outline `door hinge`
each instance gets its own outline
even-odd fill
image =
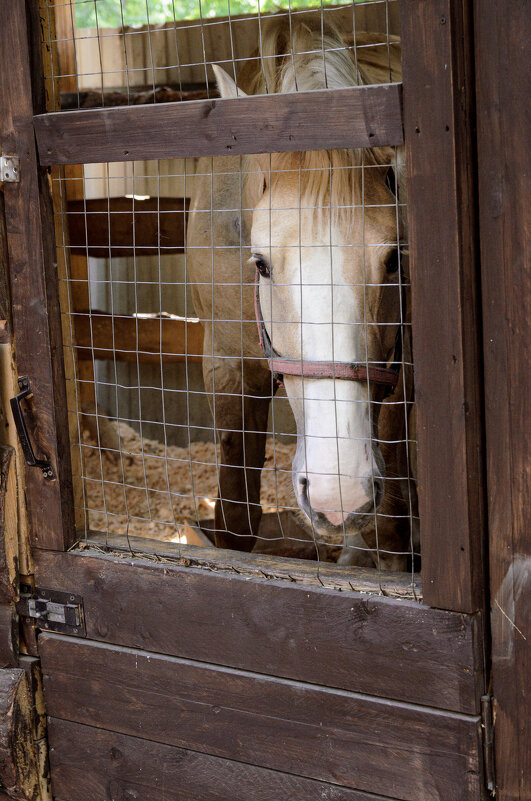
[[[19,158],[13,155],[9,156],[2,155],[0,158],[0,181],[7,182],[20,182],[20,173]]]
[[[483,739],[484,769],[486,787],[491,794],[495,794],[495,772],[494,739],[493,704],[493,699],[492,695],[483,695],[481,698],[481,720]]]
[[[28,618],[40,629],[47,631],[52,631],[79,636],[85,636],[85,626],[82,597],[71,593],[35,587],[32,591],[28,585],[22,585],[20,599],[17,605],[17,611],[20,616]]]

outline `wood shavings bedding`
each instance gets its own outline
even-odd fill
[[[193,442],[189,448],[174,446],[166,447],[158,441],[140,438],[139,434],[126,423],[114,423],[121,443],[121,454],[100,451],[87,430],[83,435],[84,504],[89,511],[89,528],[116,534],[126,534],[175,541],[177,525],[214,517],[214,502],[218,492],[219,446],[205,442]],[[266,461],[262,472],[261,501],[264,511],[297,508],[292,486],[291,465],[296,449],[295,443],[287,445],[269,438],[266,447]]]

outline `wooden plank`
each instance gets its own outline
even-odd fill
[[[18,575],[18,538],[16,508],[17,504],[15,468],[15,450],[11,446],[0,444],[0,603],[11,603],[17,599],[19,582]],[[3,380],[5,376],[0,376]]]
[[[12,604],[0,604],[0,668],[5,668],[18,667],[19,657],[19,632],[18,617]]]
[[[70,250],[72,254],[102,258],[145,255],[157,256],[159,249],[161,254],[184,252],[184,244],[187,202],[180,198],[153,197],[146,199],[120,197],[105,199],[70,200],[67,205],[67,218]]]
[[[54,795],[57,801],[91,801],[107,798],[149,801],[241,801],[324,801],[388,801],[383,796],[366,793],[185,750],[51,718],[50,723],[51,761]]]
[[[323,90],[294,94],[279,94],[201,101],[51,113],[34,117],[34,124],[41,165],[65,164],[224,155],[348,147],[372,147],[402,144],[401,84],[383,84],[335,90]]]
[[[470,3],[459,0],[404,0],[401,14],[404,87],[404,120],[406,151],[413,335],[418,445],[418,475],[423,584],[426,604],[470,613],[485,607],[484,513],[482,447],[482,391],[479,361],[479,316],[473,137],[473,77],[469,17]]]
[[[88,638],[252,671],[474,714],[478,707],[476,680],[481,664],[478,654],[478,619],[426,608],[414,602],[393,600],[376,596],[343,592],[209,570],[133,558],[124,554],[110,555],[76,552],[52,554],[36,551],[36,585],[76,593],[83,597]]]
[[[40,642],[48,715],[233,760],[367,791],[375,789],[375,776],[379,792],[412,801],[479,798],[480,718],[467,716],[340,691],[138,651],[64,637],[41,635]]]
[[[0,790],[6,790],[9,798],[21,801],[41,801],[37,763],[37,757],[32,737],[31,718],[31,705],[25,673],[23,669],[0,669]]]
[[[4,185],[5,209],[10,271],[13,326],[16,342],[18,371],[30,377],[34,397],[26,403],[31,437],[39,455],[47,455],[51,460],[58,477],[48,482],[38,468],[31,467],[26,469],[26,496],[31,539],[44,547],[62,548],[71,544],[74,533],[68,427],[62,359],[54,358],[53,354],[61,351],[61,331],[57,294],[53,229],[53,215],[50,204],[48,181],[45,171],[38,171],[32,122],[33,114],[25,6],[22,2],[9,7],[0,6],[0,53],[9,54],[9,64],[0,70],[0,131],[4,152],[17,154],[20,158],[20,182]],[[36,63],[40,52],[40,43],[33,55]]]
[[[0,345],[11,342],[10,301],[10,296],[8,276],[8,259],[7,240],[5,227],[4,200],[3,192],[0,188]]]
[[[203,340],[203,328],[200,321],[176,317],[152,315],[140,317],[112,315],[104,312],[88,312],[76,311],[73,315],[77,355],[80,361],[97,359],[156,364],[165,363],[202,362]]]
[[[496,765],[496,797],[504,801],[531,799],[531,695],[529,691],[531,626],[531,547],[529,537],[531,462],[529,430],[531,389],[529,374],[531,275],[527,258],[528,238],[527,223],[529,150],[527,55],[530,27],[529,6],[521,0],[511,4],[511,14],[505,15],[500,5],[490,0],[475,0],[475,21],[480,233],[481,246],[489,533],[492,652]]]
[[[299,584],[351,592],[361,592],[420,601],[422,600],[422,588],[420,574],[412,576],[404,573],[388,571],[380,572],[375,568],[353,568],[330,563],[310,563],[300,558],[278,557],[254,551],[250,553],[193,545],[186,545],[133,536],[113,535],[95,531],[89,531],[82,543],[117,552],[155,557],[157,559],[168,559],[183,565],[259,578],[287,580]],[[289,513],[280,512],[284,532],[289,531]],[[267,526],[270,518],[276,518],[276,514],[265,514],[262,518],[259,531],[262,535],[262,521]],[[297,531],[293,531],[297,536],[301,536]]]

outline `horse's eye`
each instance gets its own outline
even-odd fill
[[[270,278],[270,270],[269,266],[265,260],[260,256],[254,256],[253,260],[261,276],[265,278]]]
[[[397,272],[399,268],[400,264],[399,253],[398,249],[394,249],[388,257],[385,264],[387,274],[392,274]]]

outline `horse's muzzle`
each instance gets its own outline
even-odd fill
[[[311,479],[304,475],[298,474],[296,481],[296,494],[299,505],[310,521],[318,529],[325,529],[328,533],[358,530],[368,523],[377,511],[382,501],[384,493],[384,481],[382,477],[368,476],[360,480],[367,498],[366,502],[354,510],[341,509],[336,510],[313,508],[310,501],[311,497]]]

